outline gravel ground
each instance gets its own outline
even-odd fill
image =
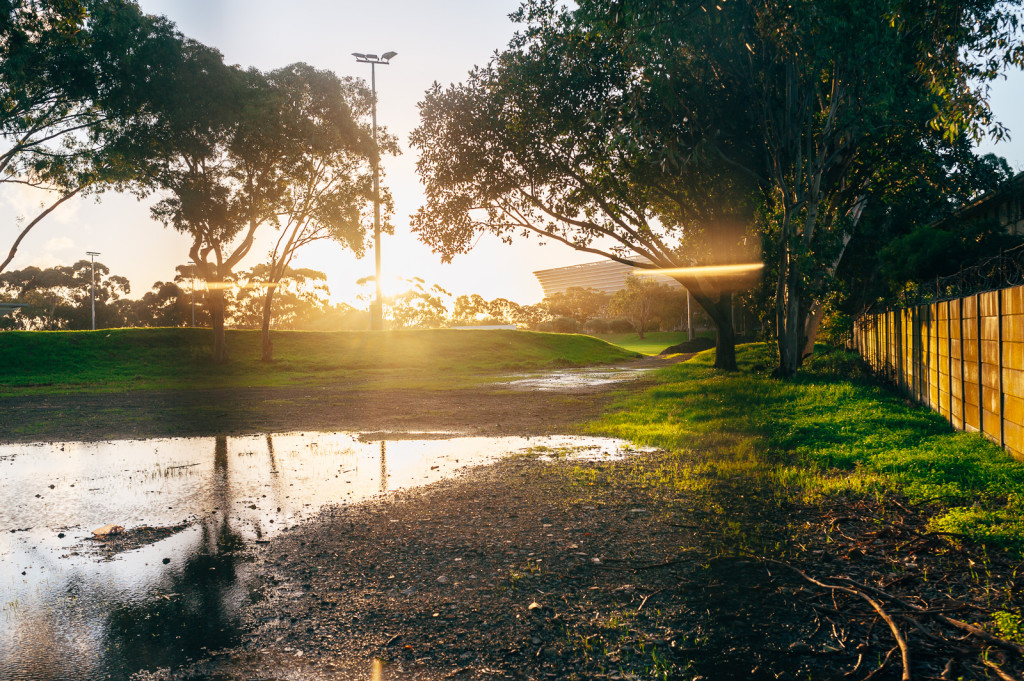
[[[811,585],[793,566],[831,581],[849,576],[890,590],[898,585],[900,597],[925,607],[930,603],[977,618],[990,609],[993,585],[1010,582],[1010,599],[1020,599],[1012,581],[1013,567],[989,557],[991,572],[985,580],[970,579],[970,553],[939,540],[905,549],[909,537],[925,537],[923,515],[854,499],[835,507],[786,504],[754,481],[721,481],[670,497],[632,484],[633,471],[664,462],[665,453],[646,453],[622,463],[578,463],[517,458],[427,488],[356,507],[335,509],[269,543],[255,557],[261,597],[244,611],[245,642],[182,670],[158,672],[141,678],[184,680],[459,679],[902,679],[899,649],[884,622],[856,595]],[[899,623],[914,651],[911,667],[916,679],[986,678],[991,670],[975,658],[982,654],[1011,671],[1024,671],[1021,657],[980,641],[973,645],[900,606]],[[895,607],[889,597],[877,598],[887,610]]]

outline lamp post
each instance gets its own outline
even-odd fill
[[[194,285],[196,264],[190,260],[189,263],[191,266],[191,283],[190,287],[191,297],[191,326],[195,328],[195,308]]]
[[[91,316],[92,322],[91,327],[94,332],[96,328],[95,301],[95,257],[101,253],[92,251],[86,253],[91,257],[92,264],[91,268]]]
[[[379,330],[383,328],[383,306],[381,278],[380,206],[379,189],[379,154],[377,149],[376,116],[375,65],[387,65],[397,53],[392,50],[379,56],[375,54],[352,53],[358,63],[367,63],[371,65],[372,125],[372,135],[375,147],[372,162],[374,211],[374,242],[376,298],[371,306],[370,319],[371,330]]]

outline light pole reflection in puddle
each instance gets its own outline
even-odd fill
[[[276,476],[278,472],[277,468],[272,435],[268,432],[265,437],[269,459],[270,467],[270,473]]]
[[[388,492],[386,453],[386,441],[381,440],[380,443],[380,479],[379,488],[381,492]]]

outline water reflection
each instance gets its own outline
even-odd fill
[[[533,391],[538,390],[556,392],[569,392],[590,387],[599,387],[621,382],[636,380],[653,369],[649,368],[605,368],[599,369],[585,368],[551,372],[538,375],[524,377],[502,384],[513,390]]]
[[[244,549],[248,541],[268,538],[330,504],[357,502],[381,493],[436,481],[466,466],[490,462],[523,448],[588,450],[600,456],[622,455],[621,442],[595,438],[474,438],[375,440],[364,442],[355,434],[335,433],[0,446],[0,678],[5,680],[126,679],[139,670],[178,665],[203,652],[233,643],[237,636],[237,616],[248,596],[250,570]],[[184,526],[164,539],[110,556],[96,549],[88,531],[111,522],[128,528]]]

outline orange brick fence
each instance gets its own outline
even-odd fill
[[[982,434],[1004,447],[1016,457],[1024,460],[1024,285],[857,318],[854,328],[854,345],[875,372],[893,382],[902,392],[946,417],[954,428]]]

